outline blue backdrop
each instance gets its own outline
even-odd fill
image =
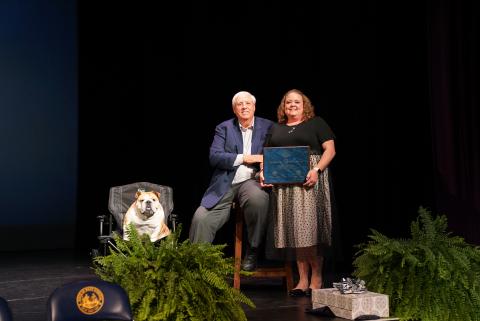
[[[77,33],[75,0],[46,1],[38,0],[2,0],[0,4],[0,104],[1,108],[0,125],[1,130],[0,141],[0,250],[26,248],[73,247],[76,210],[78,117],[77,68]]]

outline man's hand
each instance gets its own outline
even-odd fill
[[[246,164],[250,164],[259,163],[263,162],[263,155],[244,155],[243,158],[243,163]]]
[[[261,170],[259,176],[259,180],[261,187],[273,187],[273,184],[268,184],[264,183],[264,174],[263,170]]]

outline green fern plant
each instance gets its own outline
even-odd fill
[[[229,320],[242,321],[247,319],[241,304],[254,308],[254,303],[241,292],[229,285],[226,278],[233,275],[233,259],[224,257],[223,249],[226,245],[194,244],[187,240],[180,243],[181,226],[173,233],[163,240],[153,243],[144,235],[140,237],[134,227],[130,225],[129,234],[129,241],[125,241],[117,235],[113,237],[119,251],[111,251],[109,255],[95,258],[93,270],[101,279],[120,284],[128,293],[136,321],[150,320],[196,320],[200,321],[209,320]]]
[[[443,215],[433,218],[431,212],[420,206],[416,221],[411,223],[411,239],[392,239],[372,229],[369,242],[358,245],[359,250],[355,255],[353,263],[355,276],[366,281],[369,290],[389,295],[392,315],[404,320],[441,321],[480,321],[480,248],[466,243],[462,237],[454,236],[447,232],[447,218]]]

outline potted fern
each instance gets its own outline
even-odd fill
[[[181,227],[165,239],[155,243],[150,242],[148,236],[139,236],[132,225],[129,231],[129,241],[125,241],[117,235],[114,238],[119,251],[112,251],[108,256],[94,258],[94,271],[101,279],[120,284],[128,293],[136,321],[155,320],[247,320],[241,304],[254,308],[254,304],[248,297],[228,284],[226,278],[233,274],[233,258],[225,258],[223,251],[225,245],[200,244],[192,244],[187,240],[180,243],[179,238]]]
[[[444,215],[433,217],[430,211],[420,206],[416,221],[411,223],[411,239],[392,239],[373,229],[368,242],[357,246],[360,250],[356,253],[353,264],[355,276],[366,281],[367,287],[371,291],[388,294],[390,299],[391,314],[403,320],[444,321],[469,321],[480,320],[480,248],[466,243],[463,238],[451,235],[447,231],[447,220]]]

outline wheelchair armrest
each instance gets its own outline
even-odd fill
[[[168,220],[171,224],[171,228],[172,227],[174,232],[175,232],[178,219],[178,214],[172,212],[172,214],[171,212],[168,218]]]
[[[100,215],[96,217],[99,221],[99,235],[102,236],[104,235],[104,225],[107,225],[108,227],[108,235],[110,235],[112,231],[112,215],[108,215],[108,219],[109,218],[107,221],[107,215]]]

